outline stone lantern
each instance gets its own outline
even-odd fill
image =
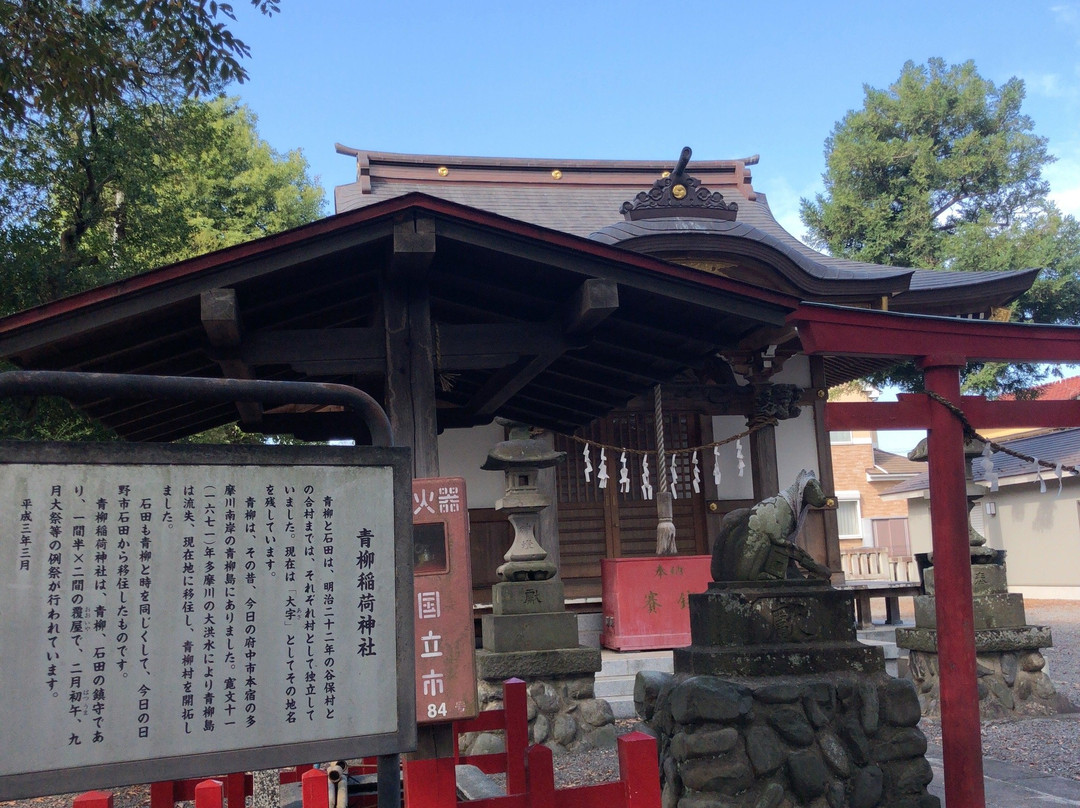
[[[1045,660],[1040,649],[1053,645],[1050,627],[1027,625],[1023,594],[1008,592],[1004,551],[987,547],[985,538],[971,526],[969,515],[968,533],[970,546],[974,628],[980,716],[985,719],[1072,712],[1076,709],[1064,695],[1057,693],[1052,681],[1044,670]],[[940,685],[934,567],[923,569],[924,594],[915,598],[915,627],[896,629],[896,645],[909,651],[909,671],[918,688],[923,715],[940,715]],[[969,512],[984,493],[974,486],[971,461],[983,454],[983,441],[967,439],[964,446]],[[927,461],[927,441],[923,440],[908,456],[913,461]]]
[[[476,651],[479,698],[482,710],[502,706],[502,683],[511,675],[527,681],[531,708],[528,732],[533,743],[542,743],[559,752],[615,745],[614,718],[609,704],[595,697],[594,675],[601,667],[600,649],[580,646],[576,614],[566,611],[562,581],[557,576],[557,568],[535,538],[540,511],[552,503],[538,487],[539,472],[564,460],[566,453],[554,451],[532,437],[529,425],[502,420],[498,423],[509,428],[509,438],[495,445],[481,468],[505,473],[506,493],[496,504],[496,509],[507,513],[514,530],[514,540],[497,571],[500,581],[492,586],[492,612],[481,617],[482,648]],[[462,753],[482,754],[493,750],[485,733],[470,741],[463,738]]]
[[[530,426],[514,422],[504,422],[509,428],[509,439],[498,443],[490,452],[481,469],[505,471],[506,493],[496,504],[496,510],[505,511],[515,531],[513,543],[504,556],[505,562],[495,570],[502,581],[538,581],[552,579],[558,571],[536,539],[536,530],[540,511],[552,503],[540,491],[538,485],[539,470],[553,466],[565,459],[565,453],[552,450],[530,436]]]

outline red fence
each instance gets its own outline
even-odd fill
[[[506,752],[403,762],[404,795],[407,808],[557,808],[650,808],[660,807],[660,790],[655,739],[639,731],[618,738],[619,780],[598,785],[555,789],[552,750],[543,746],[529,747],[525,682],[512,678],[504,684],[504,709],[485,711],[475,718],[452,723],[455,737],[466,732],[504,731]],[[176,801],[193,800],[197,808],[243,808],[252,791],[252,775],[239,773],[221,779],[168,781],[151,784],[151,808],[172,808]],[[506,773],[506,795],[477,800],[458,800],[455,766],[459,764],[471,764],[487,774]],[[327,771],[301,766],[279,773],[281,784],[301,782],[303,808],[330,808]],[[75,798],[73,808],[113,808],[113,795],[92,790]],[[349,767],[350,774],[371,770],[368,766]]]

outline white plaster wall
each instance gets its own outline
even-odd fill
[[[803,407],[798,418],[780,421],[776,428],[776,441],[778,460],[778,474],[780,487],[785,488],[794,482],[799,472],[804,469],[813,470],[820,478],[820,473],[815,435],[815,421],[813,409],[809,407]]]
[[[804,407],[798,418],[781,421],[776,428],[779,485],[783,488],[793,482],[800,470],[809,469],[820,474],[815,435],[815,420],[812,407]],[[749,499],[753,497],[750,454],[748,439],[743,439],[743,450],[746,467],[743,478],[738,477],[735,443],[720,447],[722,481],[718,499]],[[808,357],[800,355],[789,359],[771,381],[777,383],[793,384],[803,388],[810,387],[811,379]],[[746,430],[746,420],[740,416],[715,416],[713,420],[714,440],[720,440]],[[740,383],[748,383],[741,376]]]
[[[997,516],[984,515],[984,532],[989,546],[1005,550],[1010,591],[1022,593],[1030,597],[1059,598],[1080,598],[1080,479],[1070,484],[1067,480],[1062,497],[1056,496],[1052,485],[1047,494],[1040,494],[1036,483],[1021,483],[1003,486],[996,494],[987,494],[978,505],[993,500],[997,509]],[[909,528],[913,552],[928,552],[932,550],[931,526],[928,499],[909,499]]]
[[[705,492],[707,497],[723,500],[744,499],[751,499],[753,495],[750,458],[750,448],[747,438],[742,438],[742,444],[745,467],[743,477],[738,477],[738,467],[736,443],[732,442],[720,447],[720,468],[722,477],[719,491],[714,487],[711,475],[705,480]],[[746,421],[743,416],[713,416],[713,441],[719,441],[746,430]]]
[[[1022,483],[1003,487],[993,496],[997,505],[997,516],[985,516],[988,543],[1007,551],[1006,561],[1010,586],[1057,587],[1080,587],[1080,522],[1077,503],[1080,496],[1080,481],[1066,485],[1061,496],[1056,497],[1056,482],[1048,485],[1048,493],[1040,495],[1038,483]]]
[[[469,508],[493,508],[496,502],[505,493],[505,478],[503,472],[483,471],[480,467],[486,459],[489,451],[495,444],[504,439],[504,428],[493,422],[489,425],[465,429],[448,429],[438,436],[439,463],[441,476],[459,476],[465,478],[468,503]]]
[[[793,384],[803,388],[811,387],[811,378],[809,357],[802,355],[798,355],[787,360],[779,372],[772,377],[773,383]]]

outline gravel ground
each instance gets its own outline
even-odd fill
[[[1047,718],[1031,718],[983,722],[982,739],[984,756],[1019,765],[1030,766],[1033,770],[1080,780],[1080,713]],[[1080,602],[1025,600],[1028,624],[1051,626],[1055,646],[1044,651],[1048,664],[1048,672],[1058,691],[1080,707]],[[603,750],[562,756],[555,759],[556,786],[562,788],[610,781],[619,777],[616,750]],[[118,788],[114,793],[114,808],[149,808],[149,787]],[[256,773],[256,796],[251,808],[275,808],[274,773]],[[0,804],[0,808],[69,808],[74,795],[61,795]],[[921,727],[932,743],[940,744],[940,726],[937,720],[923,719]],[[620,734],[633,730],[634,721],[622,721],[617,723]]]

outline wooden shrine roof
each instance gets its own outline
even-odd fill
[[[673,161],[569,160],[412,155],[358,150],[338,145],[339,152],[357,157],[357,181],[335,188],[335,206],[340,213],[408,193],[420,192],[502,215],[676,261],[706,267],[715,272],[787,292],[808,301],[880,308],[883,297],[889,310],[955,316],[983,316],[1015,299],[1030,286],[1039,270],[955,272],[885,266],[831,257],[804,245],[777,222],[764,195],[753,188],[749,167],[757,163],[757,156],[737,160],[691,161],[686,171],[708,189],[739,205],[735,222],[682,216],[624,222],[619,208],[673,167]]]
[[[251,378],[337,382],[354,385],[382,399],[386,344],[379,309],[380,278],[395,273],[395,228],[433,227],[435,248],[423,273],[430,290],[437,372],[436,401],[439,428],[473,425],[500,415],[566,431],[584,425],[725,350],[781,328],[798,299],[594,241],[413,193],[331,217],[306,226],[162,268],[0,319],[0,355],[23,368],[210,377],[249,374]],[[85,410],[130,440],[168,441],[237,419],[232,404],[130,401],[112,397],[82,402]],[[618,305],[586,333],[565,330],[567,304],[590,278],[617,289]],[[234,345],[215,344],[201,310],[201,294],[220,289],[235,290],[238,337]],[[300,419],[290,410],[263,415],[265,431],[290,432]],[[332,413],[300,437],[322,440],[335,434]]]

